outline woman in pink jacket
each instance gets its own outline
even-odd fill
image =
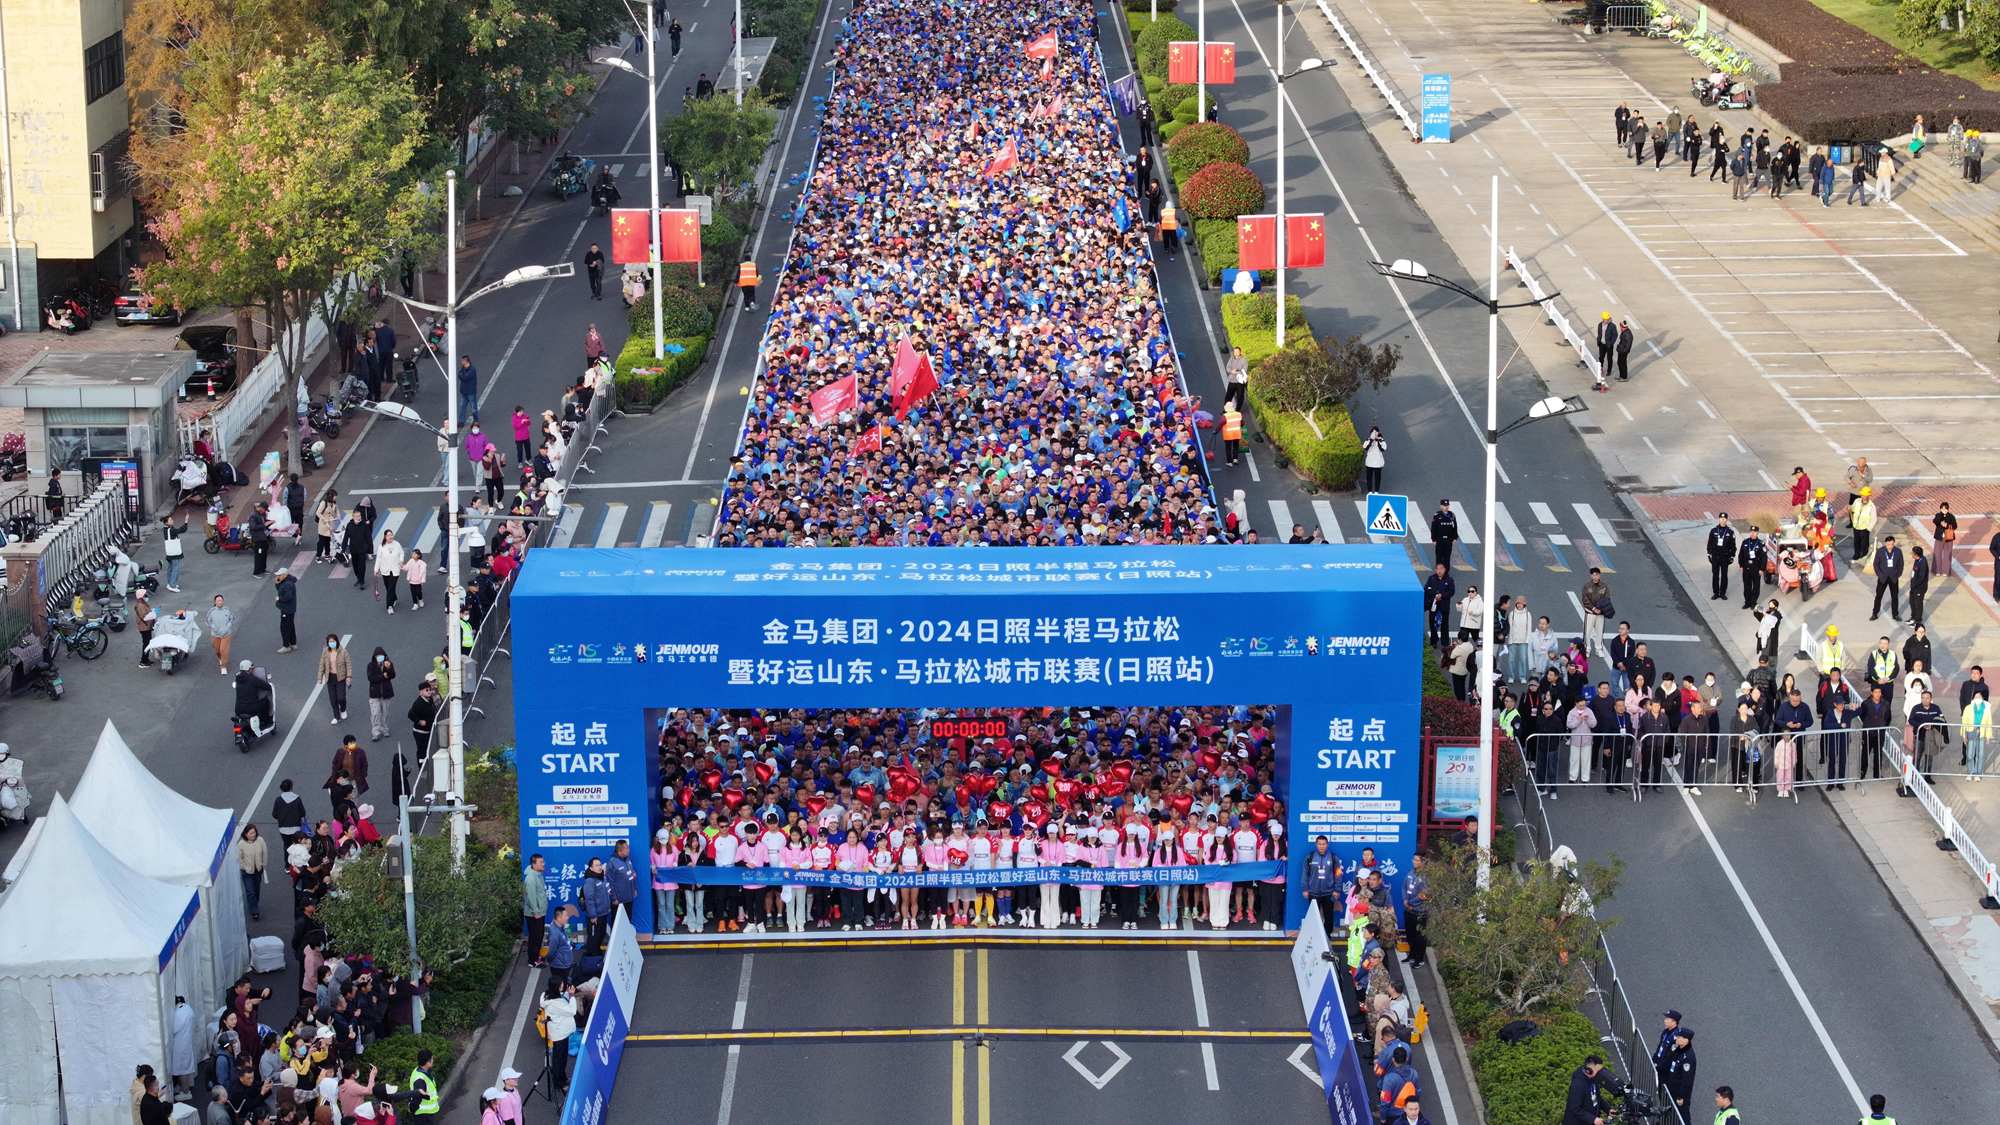
[[[1131,871],[1149,866],[1148,849],[1134,832],[1122,832],[1113,858],[1114,867]],[[1116,906],[1124,930],[1137,930],[1140,910],[1140,884],[1135,881],[1119,884]]]
[[[772,814],[765,819],[761,839],[769,865],[780,868],[788,866],[784,860],[784,852],[788,845],[788,837],[778,826],[776,815]],[[769,886],[763,891],[764,909],[767,924],[785,916],[785,891],[782,886]]]
[[[743,905],[748,917],[744,932],[765,933],[766,910],[764,892],[767,888],[765,884],[746,884],[743,888],[744,894]],[[738,863],[745,868],[756,869],[770,866],[771,858],[763,842],[761,834],[754,834],[742,843],[737,853]]]
[[[922,846],[918,832],[913,828],[904,834],[901,845],[897,853],[897,871],[905,875],[919,874],[923,869]],[[917,930],[920,887],[899,887],[897,891],[901,928],[905,930]]]
[[[1232,884],[1229,880],[1208,883],[1208,915],[1214,930],[1227,930],[1230,923],[1229,903]],[[1214,817],[1209,817],[1205,826],[1209,833],[1209,842],[1204,862],[1213,865],[1225,865],[1233,862],[1232,844],[1227,832],[1217,828],[1214,823]]]
[[[783,888],[788,933],[804,933],[809,916],[806,889],[802,884],[787,884]],[[808,869],[811,864],[811,851],[805,844],[802,829],[796,825],[790,828],[786,843],[780,853],[780,866],[793,870]]]
[[[1047,824],[1046,835],[1038,848],[1038,865],[1046,870],[1065,866],[1069,844],[1065,843],[1058,824],[1052,820]],[[1061,905],[1062,884],[1055,882],[1041,883],[1041,907],[1039,919],[1042,929],[1053,930],[1059,928],[1063,920]]]
[[[678,883],[666,881],[673,868],[679,865],[680,852],[674,841],[672,828],[662,827],[656,833],[655,842],[650,854],[654,911],[655,933],[672,933],[676,927],[674,908]]]
[[[850,826],[843,842],[836,849],[835,867],[838,872],[847,874],[864,873],[869,870],[870,852],[864,841],[863,834],[858,823]],[[853,931],[864,917],[865,894],[862,889],[842,885],[838,891],[841,925],[843,931]]]
[[[930,826],[929,835],[920,849],[925,871],[932,872],[949,870],[948,851],[941,824],[934,823]],[[923,888],[924,907],[930,914],[930,929],[941,930],[946,928],[944,905],[948,898],[948,888]]]
[[[1024,825],[1019,838],[1015,843],[1015,865],[1017,869],[1032,869],[1041,865],[1041,852],[1032,825]],[[1034,927],[1036,922],[1035,900],[1027,884],[1022,884],[1017,890],[1017,917],[1022,927]]]
[[[1260,858],[1267,861],[1274,860],[1285,863],[1287,867],[1281,867],[1276,875],[1259,881],[1257,887],[1261,901],[1258,913],[1262,920],[1262,929],[1276,930],[1284,920],[1285,909],[1286,873],[1288,866],[1288,852],[1283,821],[1275,818],[1266,823],[1266,837],[1260,850]]]
[[[1109,867],[1110,849],[1105,846],[1100,830],[1085,827],[1078,834],[1079,845],[1078,860],[1090,869],[1104,869]],[[1096,929],[1102,913],[1103,884],[1090,884],[1079,886],[1080,907],[1079,922],[1084,929]]]

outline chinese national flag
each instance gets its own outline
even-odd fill
[[[1293,214],[1287,216],[1286,266],[1293,268],[1319,267],[1325,265],[1325,218],[1323,214]]]
[[[814,391],[810,397],[812,421],[817,425],[833,420],[843,411],[855,405],[857,394],[857,375],[850,375]]]
[[[666,263],[692,263],[701,261],[699,211],[692,209],[666,209],[661,212],[662,242],[662,261]]]
[[[1168,83],[1177,85],[1193,85],[1199,81],[1198,43],[1183,41],[1169,43],[1169,72]]]
[[[928,356],[918,353],[906,337],[899,342],[897,359],[890,380],[893,402],[899,421],[906,417],[908,412],[937,389],[938,385]]]
[[[850,460],[868,451],[879,451],[882,447],[883,427],[879,424],[868,429],[854,444],[850,452]]]
[[[989,161],[984,174],[989,177],[1008,171],[1018,165],[1018,148],[1015,140],[1011,135],[1001,150]]]
[[[1276,269],[1276,215],[1245,215],[1237,217],[1238,229],[1239,268],[1253,270]]]
[[[649,212],[645,209],[613,209],[612,216],[611,258],[614,264],[647,263],[651,261],[647,224]]]
[[[1234,84],[1234,44],[1229,42],[1211,42],[1206,44],[1207,58],[1207,70],[1206,81],[1210,84]]]
[[[1024,49],[1026,56],[1033,58],[1051,58],[1059,52],[1059,42],[1056,33],[1052,31],[1026,45]]]

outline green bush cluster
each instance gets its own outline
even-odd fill
[[[757,85],[773,105],[784,105],[794,95],[798,87],[799,73],[797,66],[782,56],[774,54],[767,59]]]
[[[715,318],[705,296],[669,283],[661,291],[661,325],[667,337],[706,336],[712,331]],[[653,326],[653,304],[649,294],[628,309],[628,326],[633,337],[646,337],[649,352]]]
[[[1297,412],[1277,410],[1264,402],[1253,378],[1247,397],[1257,423],[1273,444],[1290,459],[1301,474],[1327,490],[1349,489],[1361,475],[1363,453],[1358,435],[1344,406],[1327,406],[1314,414],[1322,437]]]
[[[440,967],[426,1005],[425,1027],[427,1033],[448,1035],[471,1029],[491,1018],[490,1007],[496,988],[512,961],[514,941],[520,927],[517,919],[502,921],[490,927],[475,940],[471,954],[465,960]]]
[[[1178,184],[1203,168],[1216,163],[1248,164],[1249,146],[1235,129],[1219,123],[1200,122],[1178,133],[1168,146],[1167,164]]]
[[[1175,42],[1191,42],[1197,39],[1195,28],[1175,17],[1163,15],[1156,21],[1140,18],[1133,19],[1132,24],[1136,32],[1134,42],[1142,75],[1166,79],[1169,44]]]
[[[393,1036],[368,1044],[359,1060],[365,1074],[366,1068],[375,1067],[378,1071],[378,1082],[395,1085],[400,1089],[409,1089],[408,1079],[415,1069],[418,1052],[428,1049],[435,1055],[430,1074],[442,1088],[456,1060],[458,1045],[445,1035],[429,1033],[418,1035],[404,1030]]]
[[[772,61],[807,58],[811,28],[818,6],[817,0],[743,0],[744,36],[749,37],[775,37]],[[796,70],[792,86],[796,89]],[[771,72],[767,63],[766,74]]]
[[[1221,297],[1221,311],[1226,333],[1232,347],[1241,347],[1253,373],[1261,361],[1276,351],[1275,332],[1276,319],[1274,294],[1266,293],[1244,295],[1230,294]],[[1309,335],[1311,331],[1298,296],[1288,295],[1286,302],[1288,336],[1298,334]],[[1234,223],[1229,224],[1233,236]]]
[[[676,355],[669,351],[657,364],[653,359],[651,334],[647,333],[630,336],[617,359],[615,383],[620,407],[655,406],[674,389],[686,381],[705,361],[709,338],[705,335],[686,337],[669,337],[664,343],[680,346],[684,351]]]
[[[1468,1053],[1486,1105],[1486,1125],[1545,1125],[1563,1116],[1570,1075],[1592,1054],[1602,1054],[1598,1032],[1590,1020],[1574,1010],[1556,1013],[1541,1022],[1541,1034],[1510,1045],[1495,1034],[1507,1019],[1496,1012],[1485,1016],[1479,1027],[1480,1034]],[[1464,1029],[1466,1016],[1456,1009],[1460,990],[1453,990],[1454,1007]]]
[[[1260,212],[1265,205],[1266,191],[1260,179],[1243,164],[1213,163],[1194,174],[1187,182],[1180,197],[1188,214],[1195,219],[1234,219],[1240,215]]]
[[[1174,123],[1177,109],[1181,103],[1194,96],[1197,89],[1194,85],[1174,84],[1163,83],[1159,89],[1148,94],[1148,99],[1152,106],[1157,123]]]

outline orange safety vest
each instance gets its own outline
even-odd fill
[[[1166,207],[1162,209],[1159,226],[1162,231],[1177,230],[1178,224],[1175,209],[1171,207]]]
[[[760,283],[757,268],[754,262],[746,261],[739,266],[738,286],[753,287]]]
[[[1241,412],[1233,411],[1225,411],[1222,432],[1223,439],[1227,441],[1240,441],[1242,437],[1242,417]]]

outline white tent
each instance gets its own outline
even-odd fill
[[[129,1086],[137,1063],[151,1063],[157,1073],[165,1074],[171,1005],[189,943],[182,941],[199,908],[198,894],[151,878],[115,859],[82,825],[59,795],[50,803],[41,838],[20,877],[0,903],[0,1058],[0,1125],[130,1125]]]
[[[225,993],[248,968],[248,938],[244,896],[233,852],[235,817],[231,810],[205,807],[173,791],[143,766],[109,720],[105,722],[92,757],[70,800],[74,815],[109,852],[139,872],[168,883],[197,889],[202,903],[190,937],[203,979],[185,982],[181,992],[202,1020],[222,1006]]]

